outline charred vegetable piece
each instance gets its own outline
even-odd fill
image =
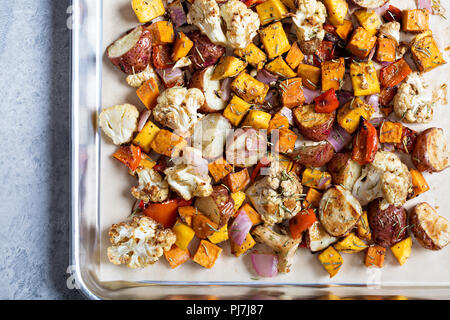
[[[301,238],[302,235],[304,231],[305,231],[317,221],[317,219],[315,213],[313,209],[307,209],[301,211],[295,216],[289,220],[289,227],[290,233],[293,239],[297,239]]]
[[[419,171],[414,169],[410,169],[411,177],[412,177],[413,193],[410,197],[410,198],[414,198],[423,193],[429,190],[430,188],[428,184],[423,176]]]
[[[397,85],[405,79],[408,75],[412,73],[412,71],[407,62],[402,58],[388,66],[382,68],[380,72],[380,79],[382,87],[393,87]]]
[[[439,172],[447,168],[450,164],[450,158],[447,146],[447,142],[442,129],[438,128],[429,128],[419,134],[414,145],[414,148],[411,156],[413,163],[419,171],[435,172]]]
[[[379,145],[376,128],[368,121],[363,119],[361,119],[360,129],[353,141],[352,160],[356,161],[358,164],[362,165],[370,163],[374,160],[375,155],[378,149],[378,143]]]
[[[337,109],[339,106],[339,102],[337,98],[335,93],[335,89],[331,88],[323,93],[319,96],[314,99],[315,103],[315,111],[318,113],[330,113]]]
[[[384,14],[383,17],[386,21],[390,22],[394,21],[401,22],[402,20],[402,11],[396,7],[391,5],[389,5],[389,7]]]
[[[152,51],[153,55],[152,55],[154,67],[158,69],[164,69],[173,67],[174,62],[173,64],[171,57],[171,51],[170,46],[166,45],[156,45],[152,47]]]
[[[161,224],[166,228],[170,228],[174,225],[176,221],[179,204],[177,199],[173,199],[160,203],[149,203],[143,211],[144,214],[149,217]]]
[[[403,126],[402,131],[401,142],[395,145],[395,148],[402,152],[409,154],[411,154],[413,151],[414,146],[416,138],[417,138],[417,132],[405,126]]]
[[[138,146],[131,145],[127,146],[121,146],[113,155],[113,157],[123,163],[129,168],[133,171],[137,169],[140,163],[141,159],[141,148]]]

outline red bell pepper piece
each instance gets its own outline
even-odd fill
[[[178,207],[191,206],[193,202],[193,200],[192,199],[188,200],[186,200],[182,198],[177,198],[178,203]]]
[[[310,208],[310,209],[303,210],[300,212],[295,216],[289,220],[289,226],[291,235],[293,239],[299,239],[304,231],[306,231],[317,219],[314,210]]]
[[[320,45],[319,47],[316,51],[313,57],[313,61],[315,66],[320,67],[321,63],[321,62],[326,61],[332,60],[332,59],[336,58],[335,50],[335,46],[333,42],[325,40],[323,40]]]
[[[336,96],[334,88],[331,88],[323,93],[319,96],[314,99],[315,103],[315,111],[319,113],[330,113],[337,109],[339,106],[339,101]]]
[[[384,67],[380,70],[380,82],[383,87],[394,87],[405,79],[408,75],[412,73],[412,69],[411,69],[406,61],[402,58],[388,66]]]
[[[395,96],[397,92],[397,88],[395,87],[388,87],[386,88],[382,88],[379,97],[379,102],[381,106],[389,106],[389,105]]]
[[[376,129],[370,122],[362,118],[361,119],[359,131],[353,140],[352,159],[361,165],[367,164],[373,162],[376,153],[379,145],[378,136]]]
[[[148,203],[147,207],[143,211],[144,214],[157,222],[161,224],[166,228],[171,228],[175,223],[177,218],[178,212],[179,203],[177,199],[173,199],[160,203]]]
[[[256,178],[260,175],[261,168],[268,167],[270,164],[270,162],[268,158],[264,156],[264,157],[260,159],[260,160],[255,167],[250,177],[250,181],[253,182],[257,179]]]
[[[112,156],[116,159],[123,163],[133,171],[137,169],[141,160],[141,148],[138,146],[131,145],[129,146],[121,146]]]
[[[258,4],[265,2],[267,0],[250,0],[244,1],[240,0],[248,7],[251,7]]]
[[[383,17],[386,21],[390,22],[394,21],[401,22],[402,20],[402,11],[398,8],[394,6],[390,5],[389,6],[389,7],[385,13],[384,13]]]

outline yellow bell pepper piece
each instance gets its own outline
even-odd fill
[[[225,241],[229,239],[228,232],[228,228],[226,223],[224,226],[207,238],[211,241],[209,242],[216,244]]]
[[[195,231],[191,228],[185,224],[178,220],[172,228],[173,233],[174,232],[176,236],[176,240],[175,245],[181,249],[185,250],[193,238],[195,234]]]

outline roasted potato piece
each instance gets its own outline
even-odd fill
[[[215,44],[211,42],[207,36],[202,34],[198,30],[187,33],[187,37],[194,43],[193,47],[190,51],[190,58],[192,62],[195,69],[202,69],[208,66],[215,64],[218,60],[225,52],[225,48],[221,46]]]
[[[213,187],[213,193],[208,197],[197,197],[195,203],[195,207],[206,216],[218,225],[218,229],[222,228],[228,221],[234,212],[234,201],[231,196],[228,190],[223,186],[219,185]]]
[[[372,239],[376,244],[387,248],[403,240],[407,235],[407,217],[406,210],[402,207],[396,207],[390,204],[387,208],[383,208],[382,198],[379,198],[369,203],[368,208],[368,220],[370,228],[372,231]]]
[[[334,150],[331,144],[326,141],[317,144],[311,145],[305,145],[295,149],[292,153],[289,154],[290,157],[297,162],[305,166],[315,167],[319,167],[323,166],[329,162],[332,158],[334,154]]]
[[[336,185],[340,185],[344,186],[348,190],[352,190],[354,184],[361,174],[361,165],[351,159],[351,152],[343,152],[341,153],[336,153],[330,161],[328,162],[327,167],[332,177],[332,182]]]
[[[227,131],[233,127],[226,118],[219,113],[210,113],[202,118],[195,126],[194,129],[193,139],[195,147],[201,150],[204,158],[211,159],[215,159],[221,156],[226,142]]]
[[[419,134],[416,140],[412,154],[412,161],[419,171],[435,172],[439,172],[445,169],[449,166],[449,151],[447,147],[447,142],[442,129],[433,127],[426,130]]]
[[[314,141],[321,141],[325,140],[328,136],[333,126],[335,118],[336,112],[328,113],[319,113],[315,112],[314,105],[305,105],[294,109],[293,111],[294,119],[301,134],[307,139]]]
[[[319,206],[319,218],[325,230],[331,235],[337,237],[343,236],[349,232],[356,224],[362,213],[362,209],[360,204],[356,198],[347,190],[340,186],[332,186],[324,193]]]
[[[424,248],[432,250],[439,250],[445,247],[450,242],[450,225],[447,219],[439,215],[434,208],[425,202],[423,202],[416,205],[413,209],[410,216],[410,223],[412,227],[411,231],[414,235],[416,239]]]
[[[322,250],[326,248],[333,243],[337,241],[337,238],[332,236],[326,232],[322,225],[318,220],[312,226],[308,228],[307,232],[305,234],[306,240],[305,238],[306,244],[311,251],[312,252],[317,252]]]
[[[110,61],[126,74],[132,74],[141,72],[145,70],[149,63],[151,58],[151,49],[152,47],[151,32],[142,26],[138,26],[131,31],[114,42],[107,48],[107,56]]]
[[[206,113],[216,112],[225,109],[227,103],[221,99],[217,94],[221,87],[220,81],[211,79],[213,75],[214,70],[214,66],[210,66],[206,68],[198,71],[194,73],[189,83],[189,88],[196,88],[200,89],[203,93],[205,97],[205,101],[203,105],[198,109],[199,112]]]

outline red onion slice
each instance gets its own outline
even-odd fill
[[[137,129],[139,133],[143,128],[149,118],[151,114],[152,113],[148,110],[146,110],[140,114],[140,115]]]
[[[395,150],[395,148],[394,144],[389,143],[385,143],[381,146],[383,147],[383,151],[392,152],[396,151]]]
[[[222,80],[221,87],[219,95],[222,100],[225,101],[229,101],[231,94],[231,84],[233,80],[234,79],[229,77]]]
[[[384,118],[382,117],[376,117],[369,120],[369,122],[376,128],[378,128],[384,120]]]
[[[278,77],[277,75],[271,73],[265,69],[262,69],[257,72],[256,79],[261,82],[269,85],[270,83],[275,82],[277,81]]]
[[[251,259],[253,267],[257,274],[263,277],[275,277],[278,273],[278,258],[275,254],[251,253]]]
[[[183,73],[181,69],[179,68],[168,68],[164,69],[155,69],[156,71],[163,81],[165,86],[168,87],[172,87],[175,85],[180,84],[180,82],[183,78]]]
[[[387,3],[380,7],[374,9],[374,11],[377,15],[382,16],[383,16],[388,9],[390,4],[389,5],[389,0]]]
[[[305,99],[305,103],[307,104],[311,104],[314,100],[315,98],[319,96],[321,92],[318,90],[314,90],[314,91],[307,88],[308,87],[303,87],[303,91]]]
[[[376,44],[371,50],[368,56],[368,59],[369,61],[372,60],[372,59],[375,54],[376,48]]]
[[[339,126],[335,126],[330,133],[327,138],[327,140],[333,147],[336,152],[340,151],[352,141],[352,135],[351,135],[341,127]]]
[[[294,122],[292,110],[286,107],[284,107],[279,110],[279,113],[287,118],[290,126],[294,126]]]
[[[342,105],[346,103],[351,100],[354,96],[354,95],[352,91],[340,90],[338,93],[339,104]]]
[[[271,107],[278,106],[279,104],[279,91],[273,88],[268,91],[264,100],[264,104],[266,104],[270,106]]]
[[[378,110],[379,112],[379,94],[372,94],[374,95],[370,95],[365,98],[367,104],[371,105],[377,113]]]
[[[252,222],[248,216],[245,212],[241,212],[235,219],[232,224],[229,231],[229,236],[232,241],[238,246],[242,245],[244,241],[252,226]]]
[[[430,11],[431,13],[432,5],[431,0],[419,0],[417,1],[418,9],[426,9]]]

